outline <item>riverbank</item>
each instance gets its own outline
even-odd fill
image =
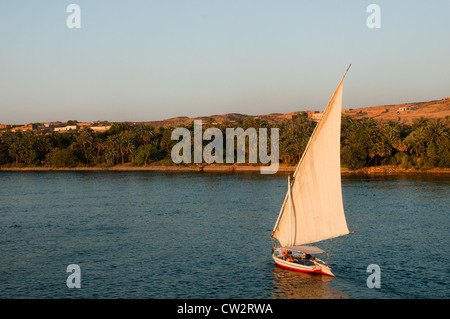
[[[117,166],[107,167],[83,167],[65,168],[43,167],[14,167],[0,168],[0,171],[14,171],[18,172],[35,171],[144,171],[167,172],[255,172],[260,173],[260,166],[242,165],[209,165],[187,166],[140,166],[118,165]],[[409,174],[450,174],[450,168],[436,168],[425,170],[409,169],[393,166],[379,166],[375,167],[368,167],[356,170],[350,170],[346,168],[341,168],[341,175],[386,175]],[[294,173],[296,166],[284,165],[280,165],[277,173]]]

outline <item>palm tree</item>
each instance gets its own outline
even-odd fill
[[[13,133],[9,132],[4,134],[3,138],[8,147],[8,152],[10,156],[14,159],[15,164],[18,164],[19,162],[21,151],[23,148],[23,146],[21,138],[20,133]]]
[[[124,164],[128,154],[132,153],[135,147],[131,138],[123,134],[116,134],[108,137],[107,140],[107,146],[108,162],[115,164],[117,159],[120,157],[121,162],[122,166]]]
[[[105,158],[108,165],[114,165],[117,163],[118,153],[117,147],[118,143],[118,136],[120,135],[115,134],[108,136],[108,137],[105,143]]]
[[[424,126],[420,126],[407,136],[404,141],[409,148],[411,153],[413,152],[419,157],[423,157],[426,151],[427,143],[427,131],[425,127]]]
[[[94,165],[95,164],[100,164],[101,162],[101,158],[102,154],[106,148],[106,143],[103,142],[100,138],[96,136],[93,141],[92,144],[93,154],[92,156]]]
[[[429,145],[430,144],[438,145],[449,139],[449,130],[448,128],[441,119],[435,119],[428,122],[426,126],[426,133]]]
[[[134,142],[133,142],[132,138],[128,137],[123,137],[122,140],[123,149],[123,153],[124,153],[126,158],[131,154],[134,152],[135,148]],[[122,164],[124,164],[124,158],[122,155]]]
[[[287,121],[283,122],[280,127],[280,156],[283,162],[288,163],[298,162],[306,148],[307,144],[314,129],[314,124],[308,120],[300,116],[294,123]]]
[[[421,127],[423,127],[427,126],[429,120],[426,118],[424,118],[423,116],[419,118],[414,120],[412,126],[412,130],[415,130]]]
[[[34,164],[37,158],[37,153],[35,148],[36,140],[36,136],[33,132],[29,131],[25,131],[22,136],[21,139],[21,145],[20,143],[21,148],[19,150],[19,157],[28,165]]]
[[[155,137],[156,136],[155,131],[153,127],[148,125],[139,125],[135,131],[135,137],[138,145],[146,145],[150,144]]]
[[[85,163],[88,164],[90,160],[90,152],[92,145],[93,141],[92,130],[88,128],[84,128],[76,135],[75,136],[75,141],[76,145],[80,147],[84,157]]]

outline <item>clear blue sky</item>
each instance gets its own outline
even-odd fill
[[[180,116],[200,116],[236,112],[250,114],[285,113],[304,110],[323,110],[348,65],[353,64],[344,84],[344,107],[358,107],[440,99],[450,95],[450,0],[414,1],[409,0],[381,1],[348,0],[344,1],[260,0],[94,0],[28,0],[0,1],[0,123],[25,123],[76,119],[80,121],[106,120],[113,121],[148,121]],[[76,2],[81,8],[81,29],[69,29],[66,25],[66,6]],[[366,26],[367,6],[376,2],[381,8],[381,29],[370,29]]]

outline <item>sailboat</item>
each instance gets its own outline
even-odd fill
[[[341,183],[340,160],[340,137],[343,81],[350,67],[349,66],[333,95],[314,130],[292,177],[288,176],[288,190],[272,233],[273,242],[274,246],[272,256],[277,265],[291,270],[312,273],[316,273],[334,276],[328,264],[331,253],[311,244],[330,239],[332,249],[332,239],[338,237],[349,234],[343,205]],[[326,261],[316,258],[316,254],[329,254]]]

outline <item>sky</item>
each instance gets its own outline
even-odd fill
[[[253,115],[324,109],[348,65],[353,64],[344,82],[343,108],[351,108],[435,100],[450,96],[450,0],[383,0],[308,1],[294,0],[89,0],[0,0],[0,123],[17,124],[54,121],[153,121],[179,116],[191,117],[230,113],[240,113]],[[70,4],[79,4],[81,28],[69,29],[65,20],[72,14],[65,11]],[[380,7],[380,28],[368,28],[367,19],[373,12],[366,12],[371,3]]]

